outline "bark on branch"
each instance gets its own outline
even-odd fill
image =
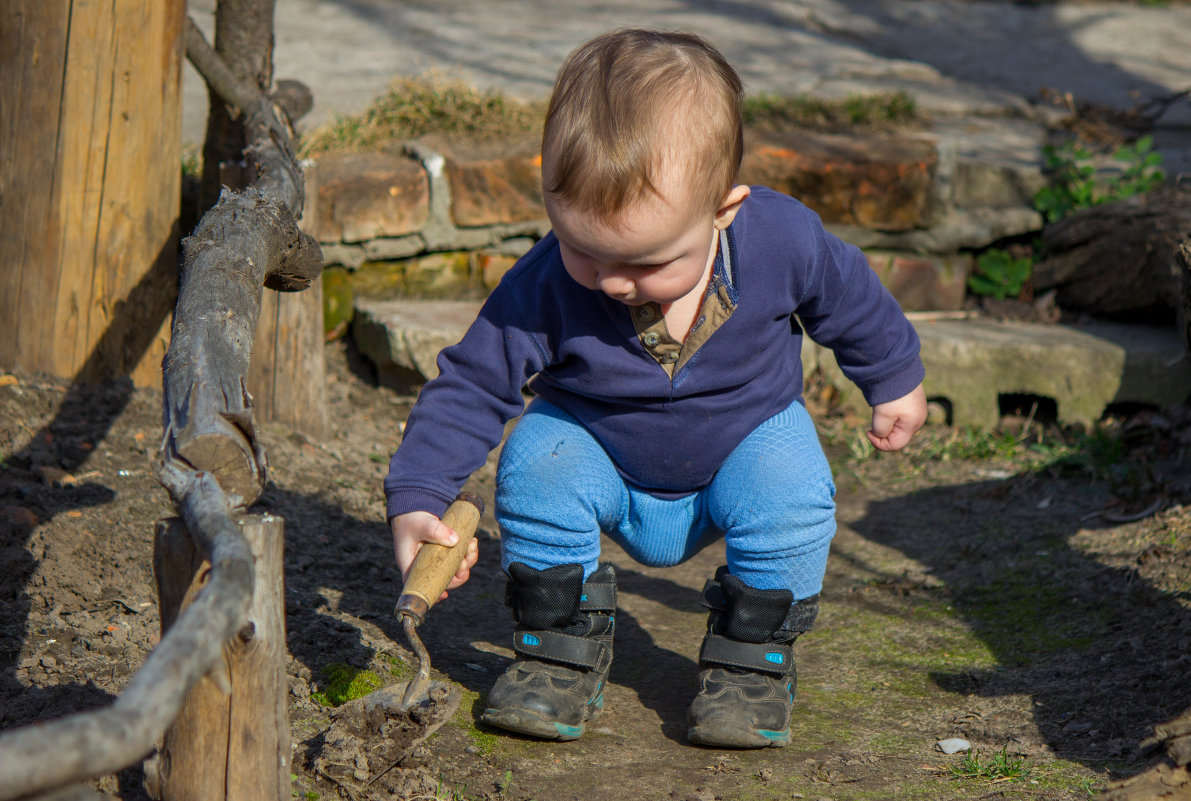
[[[190,531],[203,534],[212,564],[210,582],[173,625],[167,638],[154,650],[111,706],[0,734],[0,801],[8,801],[51,790],[126,767],[147,756],[178,712],[190,688],[220,657],[224,643],[240,629],[247,616],[253,589],[252,557],[244,538],[230,514],[227,499],[210,473],[182,473],[166,467],[164,473]]]
[[[249,188],[242,191],[224,190],[215,206],[203,216],[193,234],[184,240],[184,265],[171,342],[164,369],[165,435],[162,450],[164,460],[178,469],[205,470],[215,475],[234,506],[247,506],[257,499],[266,481],[267,459],[256,437],[247,380],[253,338],[260,312],[262,286],[289,291],[304,289],[321,273],[322,257],[318,243],[299,230],[296,220],[304,204],[304,178],[291,146],[292,133],[267,96],[239,82],[191,22],[187,36],[188,55],[217,92],[227,91],[226,102],[240,109],[248,145],[243,152]]]
[[[112,706],[4,733],[0,738],[0,801],[22,798],[123,769],[148,755],[177,715],[190,689],[218,660],[224,646],[245,624],[253,594],[253,563],[250,550],[231,513],[257,499],[265,481],[266,458],[255,435],[246,379],[263,286],[286,290],[304,289],[322,272],[321,250],[296,224],[303,205],[303,175],[291,146],[292,132],[267,95],[236,81],[225,86],[220,65],[226,66],[192,25],[188,33],[188,53],[228,103],[237,106],[244,131],[247,190],[225,190],[184,244],[184,266],[170,349],[164,365],[165,429],[157,475],[212,565],[209,582],[179,617]]]

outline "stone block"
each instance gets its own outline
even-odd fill
[[[321,242],[338,242],[355,243],[382,237],[398,237],[417,232],[425,225],[429,214],[429,185],[425,173],[418,164],[406,158],[382,153],[332,154],[320,155],[317,160],[317,210],[310,233]]]
[[[999,421],[998,395],[1006,394],[1037,395],[1055,400],[1059,422],[1093,425],[1112,403],[1145,403],[1159,406],[1184,402],[1191,392],[1191,364],[1183,357],[1182,347],[1173,330],[1099,322],[1081,327],[970,319],[920,322],[916,326],[923,344],[923,358],[928,374],[924,386],[929,397],[949,400],[954,424],[992,426]]]
[[[1034,395],[1055,401],[1059,422],[1092,426],[1112,404],[1141,403],[1160,407],[1185,402],[1191,392],[1191,366],[1173,329],[1095,322],[1080,327],[974,319],[933,319],[925,317],[913,320],[922,344],[922,358],[927,371],[923,386],[929,398],[947,401],[953,425],[992,428],[1000,421],[1000,395]],[[831,351],[804,338],[802,357],[805,375],[818,368],[842,393],[844,402],[863,408],[864,397],[843,375]]]
[[[966,283],[972,267],[972,257],[968,255],[944,257],[919,256],[897,253],[871,251],[866,253],[870,266],[905,311],[962,310],[966,293]]]
[[[1016,165],[971,159],[963,159],[956,162],[952,197],[957,206],[968,208],[1012,208],[1019,207],[1032,208],[1034,195],[1046,185],[1046,180],[1039,166],[1021,167]]]
[[[904,231],[928,227],[936,207],[934,184],[938,156],[933,142],[921,137],[888,134],[844,135],[797,132],[750,134],[739,180],[743,183],[766,185],[797,198],[821,215],[824,222],[860,226],[885,231]]]
[[[540,168],[541,164],[540,156],[511,156],[503,158],[475,161],[464,161],[448,158],[446,162],[446,173],[450,188],[452,221],[459,227],[477,227],[526,222],[547,217],[542,203]]]
[[[407,383],[412,372],[424,382],[438,376],[437,355],[442,349],[459,342],[479,312],[481,302],[459,301],[375,301],[357,300],[353,335],[359,351],[376,365],[383,384]]]
[[[504,275],[518,262],[519,257],[493,250],[481,250],[472,254],[472,271],[479,276],[484,287],[489,290],[494,289]]]

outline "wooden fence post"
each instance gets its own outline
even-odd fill
[[[169,316],[176,294],[180,172],[181,66],[186,0],[84,2],[80,0],[5,0],[0,11],[0,188],[0,365],[94,382],[130,374],[138,385],[161,386],[161,360],[168,344]]]
[[[248,376],[248,387],[253,399],[254,417],[257,423],[277,422],[304,433],[316,440],[321,440],[329,432],[329,423],[324,346],[322,281],[316,279],[308,289],[295,293],[264,290]]]
[[[281,517],[266,514],[245,516],[238,521],[254,558],[254,589],[247,626],[224,647],[222,659],[211,672],[193,687],[154,760],[146,765],[146,789],[159,801],[288,801],[291,797],[290,762],[291,758],[285,640],[283,562],[284,522]],[[154,558],[163,634],[205,583],[211,565],[181,519],[172,517],[157,524]]]

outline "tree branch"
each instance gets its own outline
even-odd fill
[[[204,473],[185,474],[165,468],[171,492],[180,498],[179,509],[192,533],[204,532],[212,567],[210,581],[181,615],[111,706],[0,734],[0,801],[16,799],[122,769],[148,755],[178,713],[189,690],[219,660],[224,645],[246,622],[253,588],[252,557],[246,541],[228,512],[228,502],[212,475]]]
[[[187,58],[203,78],[206,83],[226,103],[242,113],[263,101],[266,97],[253,87],[241,82],[207,41],[204,35],[192,18],[188,17],[186,22],[185,41]]]

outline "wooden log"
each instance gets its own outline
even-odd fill
[[[304,201],[303,175],[291,148],[292,134],[285,120],[278,119],[273,103],[251,84],[237,84],[232,99],[249,107],[236,110],[250,143],[243,151],[250,187],[242,191],[225,191],[216,205],[202,217],[193,234],[184,240],[184,264],[171,345],[165,362],[164,395],[166,425],[162,459],[177,469],[207,471],[216,476],[234,507],[248,506],[258,498],[267,477],[267,458],[256,436],[248,377],[254,337],[261,309],[262,285],[291,291],[309,286],[322,270],[320,247],[296,226]],[[188,27],[187,50],[196,65],[220,63],[195,26]],[[220,80],[230,80],[225,69]]]
[[[243,535],[228,513],[228,502],[215,478],[205,473],[185,473],[164,464],[159,473],[175,499],[188,528],[199,540],[212,565],[206,587],[176,619],[168,636],[152,652],[115,701],[108,707],[0,733],[0,801],[9,801],[71,785],[85,779],[119,771],[145,759],[177,715],[190,688],[220,660],[224,644],[241,630],[247,620],[253,592],[253,558]]]
[[[0,154],[0,343],[0,365],[90,382],[130,375],[138,385],[160,386],[160,364],[168,343],[169,317],[176,291],[178,221],[181,178],[179,169],[182,35],[186,0],[86,2],[82,0],[10,0],[0,7]]]
[[[283,576],[283,519],[268,514],[243,517],[238,522],[254,561],[254,591],[246,625],[224,646],[222,656],[211,672],[194,686],[170,728],[156,757],[146,764],[146,788],[159,801],[287,801],[292,793],[289,772],[291,751],[288,718]],[[162,619],[163,640],[178,615],[205,586],[211,570],[202,548],[182,521],[176,518],[161,522],[156,530],[154,560]]]
[[[1056,303],[1064,310],[1082,312],[1104,317],[1149,320],[1164,317],[1172,319],[1185,302],[1181,299],[1183,281],[1176,260],[1177,247],[1191,234],[1191,188],[1176,184],[1120,201],[1087,208],[1045,228],[1042,236],[1045,258],[1034,270],[1032,280],[1036,293],[1056,289]]]

